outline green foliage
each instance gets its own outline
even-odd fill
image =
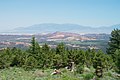
[[[98,52],[95,56],[93,60],[93,67],[96,68],[98,67],[96,66],[101,66],[102,68],[102,59],[103,61],[102,56],[103,53],[100,51],[98,51]]]
[[[26,70],[31,69],[33,69],[37,67],[37,63],[38,63],[36,59],[32,56],[29,56],[26,61],[24,67]]]
[[[88,80],[93,79],[94,75],[95,74],[89,73],[85,73],[87,74],[83,75],[83,79],[86,80]]]
[[[69,63],[74,62],[75,64],[75,74],[71,72],[65,71],[62,75],[58,77],[59,76],[53,76],[58,78],[56,78],[50,77],[52,76],[41,78],[44,80],[79,80],[79,79],[84,80],[88,80],[92,79],[95,75],[93,70],[100,66],[103,71],[107,71],[111,69],[117,70],[119,73],[120,69],[120,50],[118,49],[115,51],[114,56],[115,59],[114,60],[116,60],[114,64],[113,60],[113,57],[107,54],[105,54],[100,50],[96,51],[93,49],[89,49],[85,51],[84,50],[76,49],[70,49],[66,48],[66,46],[62,43],[61,43],[55,48],[51,48],[46,44],[42,45],[42,47],[41,48],[39,44],[35,39],[35,37],[33,37],[31,41],[31,44],[28,50],[24,51],[16,48],[8,48],[1,51],[0,52],[0,69],[8,68],[13,67],[18,67],[23,68],[28,71],[33,70],[40,69],[43,71],[40,73],[35,72],[37,73],[35,74],[42,75],[46,69],[59,69],[63,68],[67,66],[70,66]],[[82,78],[76,76],[76,74],[79,74],[80,74]],[[91,70],[90,68],[92,67],[93,69]],[[31,79],[34,80],[35,77]],[[109,76],[112,75],[111,73]],[[117,67],[114,66],[116,65]],[[85,72],[87,71],[88,73]],[[66,73],[68,74],[63,74]],[[86,67],[86,71],[85,69]],[[21,77],[20,79],[22,79]]]
[[[111,33],[111,35],[109,43],[108,42],[109,48],[107,49],[107,53],[110,54],[111,58],[112,56],[113,61],[115,64],[117,68],[116,69],[117,72],[120,73],[120,49],[119,51],[120,47],[120,30],[118,29],[114,29]]]
[[[85,60],[85,65],[88,67],[92,66],[94,64],[94,60],[96,57],[97,53],[94,49],[90,50],[92,49],[88,49],[88,51],[87,49],[84,56],[85,58],[84,62]]]
[[[3,51],[0,55],[0,65],[1,63],[0,68],[6,68],[10,67],[10,65],[12,61],[12,57],[11,54],[12,56],[11,51],[8,47],[7,49]]]
[[[55,55],[54,59],[55,64],[53,65],[57,67],[58,65],[58,68],[67,66],[68,61],[67,63],[68,59],[68,51],[66,49],[64,44],[63,43],[59,43],[61,44],[57,45],[56,50],[56,55],[55,53],[56,57]]]
[[[117,72],[120,73],[120,49],[118,51],[117,49],[115,53],[116,57],[116,60]]]
[[[20,50],[21,49],[11,48],[13,49],[8,48],[6,49],[0,53],[0,58],[1,56],[0,61],[0,65],[1,63],[0,68],[7,68],[15,66],[19,67],[23,67],[21,66],[24,65],[24,60],[26,55],[25,52]]]
[[[1,70],[0,73],[0,79],[3,80],[35,80],[35,77],[32,73],[32,71],[28,71],[30,72],[23,70],[25,69],[19,68],[18,68],[12,67],[14,68],[5,69]]]
[[[108,42],[109,48],[107,50],[108,55],[109,54],[114,54],[114,52],[118,49],[120,49],[120,30],[116,29],[114,29],[111,33],[111,35],[109,43]],[[113,55],[113,56],[114,56],[115,55]]]
[[[33,56],[36,58],[38,54],[39,55],[40,54],[40,50],[41,50],[39,45],[37,41],[36,43],[35,37],[33,36],[31,41],[31,45],[29,49],[28,48],[28,52],[31,53],[28,55]]]
[[[78,64],[76,68],[76,72],[82,74],[84,71],[84,65],[82,64]]]
[[[19,49],[15,48],[8,48],[2,51],[1,52],[0,57],[1,55],[0,68],[4,68],[12,66],[13,68],[13,66],[22,67],[26,69],[30,69],[39,68],[43,69],[48,68],[62,68],[68,66],[70,62],[74,62],[76,66],[82,65],[86,65],[87,67],[94,66],[94,68],[98,66],[100,66],[104,67],[105,64],[105,67],[110,65],[108,61],[112,59],[110,58],[101,51],[96,52],[93,48],[93,50],[87,49],[89,50],[85,51],[78,49],[71,49],[71,50],[65,47],[66,46],[62,43],[59,44],[55,49],[51,49],[47,44],[44,44],[41,48],[38,43],[35,39],[35,37],[33,37],[31,41],[31,44],[28,50],[27,51],[23,51]],[[79,68],[78,69],[79,71]]]
[[[103,74],[105,75],[101,78],[97,78],[94,73],[90,72],[82,73],[84,74],[78,74],[80,73],[74,74],[73,72],[67,71],[69,70],[63,71],[66,69],[61,69],[59,70],[63,73],[60,75],[51,75],[51,74],[53,71],[53,69],[48,69],[44,70],[44,72],[40,69],[38,69],[26,71],[22,68],[13,67],[9,67],[11,68],[5,69],[0,70],[0,79],[3,80],[92,80],[93,78],[97,80],[118,80],[120,79],[113,75],[116,74],[111,71],[108,72],[108,71]]]
[[[43,68],[49,68],[52,64],[52,60],[53,56],[51,55],[53,55],[50,50],[50,47],[46,44],[45,43],[42,47],[42,51],[41,55],[42,65]]]
[[[38,43],[38,41],[37,43],[34,36],[33,36],[31,41],[31,45],[29,49],[27,51],[27,55],[25,61],[25,65],[22,66],[26,69],[31,69],[39,67],[41,67],[41,66],[37,64],[42,61],[40,61],[41,59],[40,60],[41,56],[41,49]]]

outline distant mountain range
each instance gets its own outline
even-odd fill
[[[104,27],[106,26],[102,27],[98,27],[96,28],[89,26],[83,26],[76,24],[59,24],[49,23],[46,23],[42,24],[36,24],[31,26],[25,27],[20,27],[13,30],[13,32],[26,33],[49,33],[58,31],[61,32],[65,32],[80,33],[105,33],[110,34],[112,30],[116,28],[120,29],[120,24],[115,25],[111,26]]]

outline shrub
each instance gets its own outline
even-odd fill
[[[84,80],[88,80],[93,79],[94,75],[93,73],[85,73],[87,74],[83,74],[83,78]]]
[[[80,64],[78,64],[76,68],[76,72],[82,74],[84,70],[84,65]]]

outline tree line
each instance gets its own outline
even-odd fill
[[[79,73],[82,73],[82,71],[81,67],[87,66],[88,68],[92,66],[93,67],[96,69],[98,67],[100,67],[105,70],[109,70],[112,69],[120,73],[120,38],[120,30],[116,29],[115,29],[111,32],[111,36],[110,39],[108,43],[109,47],[107,49],[107,54],[105,53],[101,50],[95,51],[97,50],[91,49],[86,50],[76,49],[69,49],[62,43],[58,44],[56,48],[51,48],[46,44],[44,44],[41,48],[38,42],[36,40],[34,36],[33,36],[31,40],[31,44],[27,50],[24,50],[26,51],[13,47],[15,48],[7,48],[3,50],[0,51],[0,69],[2,69],[16,66],[17,67],[21,67],[25,69],[25,70],[34,69],[43,69],[43,70],[47,68],[57,69],[67,67],[65,66],[69,66],[69,63],[74,62],[77,68],[80,69]]]

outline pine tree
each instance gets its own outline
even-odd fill
[[[66,46],[62,43],[61,43],[57,45],[56,50],[56,54],[59,54],[57,56],[61,57],[62,61],[61,63],[63,63],[59,65],[62,67],[63,67],[67,65],[67,53],[65,47]]]
[[[117,72],[120,73],[120,49],[118,49],[118,51],[117,49],[115,53],[116,59],[116,63],[115,63],[117,67]]]
[[[103,73],[103,69],[104,63],[103,65],[104,61],[104,57],[103,55],[104,53],[100,50],[99,50],[95,57],[93,61],[93,67],[97,70],[95,72],[98,77],[102,77]]]
[[[33,36],[31,41],[31,45],[27,52],[28,53],[28,55],[25,62],[25,66],[27,67],[27,66],[30,66],[31,65],[31,68],[38,68],[38,67],[41,67],[41,49],[38,42],[35,39],[35,37]],[[34,63],[32,63],[33,61]],[[33,65],[33,64],[35,64]],[[33,60],[32,59],[33,59]],[[30,61],[29,60],[30,60]],[[32,60],[32,61],[31,61]],[[28,67],[29,68],[29,67]]]
[[[107,53],[112,55],[114,58],[114,52],[118,49],[120,49],[120,30],[116,29],[114,29],[111,33],[111,35],[109,43],[108,42],[109,47],[107,49]]]
[[[48,67],[46,68],[50,67],[50,66],[52,63],[52,59],[50,58],[52,58],[51,54],[52,55],[50,51],[50,47],[45,43],[42,47],[42,56],[41,54],[42,64],[43,64],[42,67],[44,68]]]
[[[10,67],[11,62],[12,64],[13,56],[11,52],[11,50],[12,49],[8,48],[4,50],[0,56],[0,60],[1,58],[0,63],[0,68],[6,68]]]

